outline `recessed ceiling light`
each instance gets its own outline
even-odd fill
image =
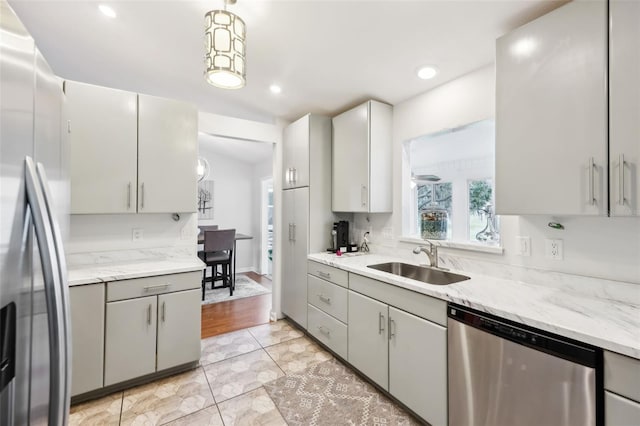
[[[109,6],[102,4],[101,3],[98,7],[101,12],[106,16],[110,18],[116,18],[116,12]]]
[[[282,90],[280,86],[274,84],[270,86],[270,91],[274,94],[280,94]]]
[[[417,72],[418,77],[422,79],[430,79],[436,76],[438,72],[437,68],[433,66],[424,66],[426,67],[421,67]]]

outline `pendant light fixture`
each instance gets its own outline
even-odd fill
[[[205,79],[214,86],[227,89],[238,89],[245,86],[246,78],[245,59],[246,29],[244,21],[236,15],[226,10],[228,4],[236,4],[236,0],[225,0],[224,10],[212,10],[205,14],[205,47],[206,51],[205,62]]]

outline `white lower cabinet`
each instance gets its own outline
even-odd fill
[[[388,301],[408,310],[415,310],[415,301],[427,307],[426,311],[428,317],[440,318],[446,311],[446,303],[433,299],[435,306],[428,306],[432,298],[389,285],[387,290],[383,283],[359,276],[349,274],[349,284],[361,289],[382,300],[380,301],[351,290],[348,293],[348,361],[356,368],[433,426],[447,425],[447,334],[446,327],[382,302]],[[358,286],[359,282],[370,285]]]
[[[393,307],[389,307],[390,338],[389,343],[389,392],[417,414],[434,426],[447,424],[447,355],[446,351],[447,341],[447,333],[446,328]]]
[[[72,342],[72,376],[71,395],[74,396],[103,387],[104,353],[105,283],[69,287]]]
[[[308,306],[308,332],[345,360],[348,356],[347,351],[347,325],[310,304]]]
[[[348,334],[348,362],[384,389],[388,390],[389,377],[388,370],[388,336],[387,331],[388,305],[349,290],[348,311],[348,319],[349,323]]]
[[[640,425],[640,403],[634,401],[620,396],[605,390],[605,426],[625,426]]]
[[[201,290],[198,289],[167,294],[158,296],[158,321],[157,354],[157,371],[194,361],[200,358],[201,310],[193,307],[199,307],[201,302]]]
[[[156,331],[157,309],[157,295],[134,299],[107,303],[106,312],[105,369],[105,386],[114,384],[152,373],[156,371]]]

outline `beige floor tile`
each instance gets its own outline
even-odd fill
[[[219,404],[219,407],[225,426],[255,426],[259,425],[278,426],[286,426],[287,424],[276,407],[274,403],[263,388],[259,388],[243,395],[234,398]]]
[[[118,425],[120,420],[120,415],[122,406],[123,392],[118,392],[106,397],[83,403],[72,406],[70,410],[69,426],[110,425]]]
[[[122,425],[156,425],[165,423],[195,412],[215,404],[203,370],[200,368],[163,379],[125,391],[123,400]]]
[[[269,346],[300,337],[304,335],[304,333],[291,325],[287,320],[280,320],[279,321],[273,322],[247,329],[254,336],[263,347]]]
[[[204,367],[207,378],[210,384],[216,402],[219,403],[228,399],[257,388],[268,382],[284,376],[283,372],[273,361],[263,349],[212,364]]]
[[[273,359],[286,374],[298,373],[316,364],[332,359],[332,355],[325,351],[318,345],[307,337],[301,337],[276,345],[265,348],[265,349]]]
[[[201,357],[200,361],[201,365],[206,365],[236,356],[254,351],[261,348],[257,340],[246,330],[237,331],[201,340]]]
[[[213,406],[181,418],[166,424],[168,426],[224,426],[223,422],[217,407]]]

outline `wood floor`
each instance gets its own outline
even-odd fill
[[[265,294],[263,295],[250,297],[207,305],[202,305],[202,315],[201,338],[205,338],[262,324],[269,322],[269,316],[272,305],[272,294]],[[246,272],[246,276],[271,290],[272,286],[271,280],[261,275],[251,272]]]

